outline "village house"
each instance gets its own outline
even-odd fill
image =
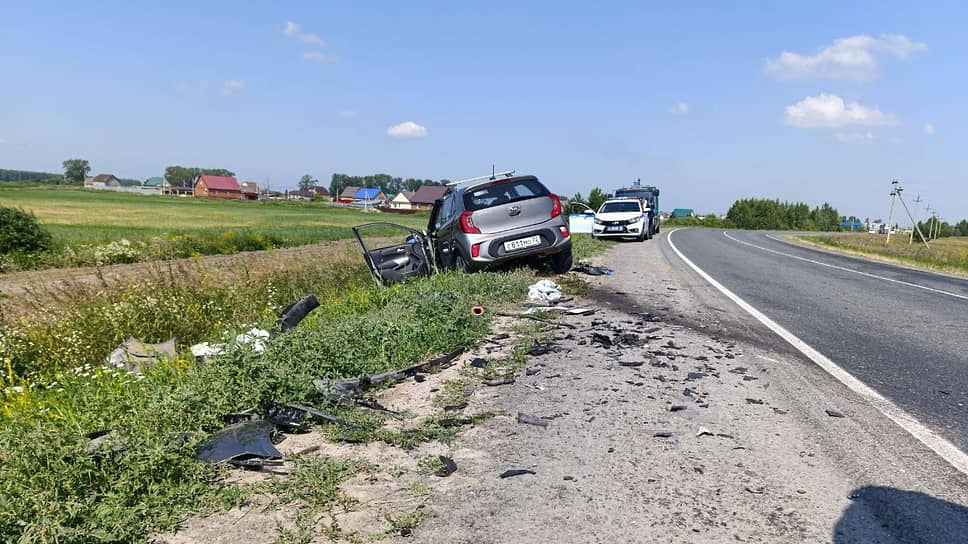
[[[239,200],[244,198],[241,187],[235,177],[216,176],[207,174],[204,174],[197,177],[194,184],[194,197],[203,197],[225,199],[235,199]]]
[[[344,203],[352,203],[354,199],[355,195],[360,189],[358,186],[346,186],[337,198],[335,202]]]
[[[246,181],[241,184],[241,191],[244,199],[249,200],[258,200],[260,196],[260,191],[259,187],[257,183],[252,181]]]
[[[360,188],[355,194],[353,200],[354,206],[375,207],[385,204],[388,199],[387,198],[380,188]]]
[[[448,187],[444,186],[426,185],[422,185],[414,193],[410,199],[412,209],[423,210],[430,210],[436,200],[443,197],[448,192]]]
[[[115,176],[111,174],[99,174],[95,176],[85,178],[84,183],[84,188],[97,189],[103,189],[109,187],[120,187],[121,185],[120,180]]]
[[[391,209],[410,210],[413,208],[410,198],[414,195],[414,191],[401,191],[389,201],[389,206]]]

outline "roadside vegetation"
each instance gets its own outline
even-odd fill
[[[926,247],[915,238],[915,242],[910,244],[908,235],[893,235],[889,246],[885,244],[886,235],[864,234],[849,234],[806,236],[797,236],[799,240],[847,253],[853,253],[940,271],[959,274],[968,274],[968,237],[951,237],[941,238],[930,241],[930,249]]]
[[[50,233],[50,243],[44,248],[0,252],[0,272],[35,269],[118,264],[288,247],[351,238],[353,225],[374,221],[390,221],[417,228],[426,228],[427,214],[388,216],[308,202],[264,201],[231,201],[142,195],[85,190],[72,187],[1,183],[0,200],[4,206],[22,209],[33,214],[44,231]]]
[[[360,258],[326,264],[297,260],[272,277],[220,284],[199,269],[197,281],[150,281],[106,287],[63,311],[40,311],[0,326],[0,540],[31,542],[143,542],[151,533],[171,530],[189,513],[207,513],[240,504],[253,493],[275,492],[280,501],[296,500],[309,505],[308,513],[345,503],[335,488],[341,480],[363,467],[324,459],[298,461],[294,478],[274,489],[222,485],[227,469],[194,461],[196,446],[210,433],[223,427],[222,415],[251,407],[259,412],[278,402],[298,402],[326,408],[360,426],[354,433],[333,425],[323,425],[324,436],[337,441],[380,440],[406,449],[428,440],[449,440],[459,429],[432,416],[411,432],[384,430],[382,416],[330,404],[312,385],[312,379],[356,376],[407,365],[437,353],[475,345],[489,332],[493,311],[475,318],[469,308],[480,303],[492,310],[522,299],[536,273],[528,269],[467,275],[449,272],[385,289],[375,289]],[[152,343],[177,335],[179,351],[177,358],[151,366],[138,376],[105,364],[107,353],[130,334]],[[322,305],[291,332],[267,341],[263,352],[231,342],[237,334],[255,326],[269,329],[282,307],[307,293],[314,293]],[[227,344],[226,353],[206,363],[197,363],[186,347],[199,340]],[[604,250],[608,245],[577,237],[576,259]],[[94,448],[84,434],[113,429],[110,440]],[[521,351],[489,372],[521,365]],[[393,526],[409,527],[420,520],[394,519]],[[491,416],[479,413],[468,420],[472,424]],[[296,527],[308,527],[308,517]]]

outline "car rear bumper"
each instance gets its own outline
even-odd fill
[[[480,266],[496,264],[521,258],[554,254],[570,248],[572,244],[570,235],[565,237],[559,227],[567,225],[562,221],[549,221],[540,225],[514,231],[495,234],[468,235],[460,242],[461,250],[468,260]],[[507,250],[505,243],[532,238],[537,236],[540,241],[538,245],[519,249]],[[478,256],[474,258],[472,249],[475,244],[479,244],[478,249]]]

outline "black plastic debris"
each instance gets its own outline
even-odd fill
[[[486,380],[483,383],[488,386],[497,386],[511,384],[515,383],[515,379],[512,377],[500,377],[502,378],[497,378]]]
[[[489,363],[489,361],[485,359],[479,357],[473,359],[470,363],[471,366],[477,368],[482,368],[486,367]]]
[[[668,408],[670,412],[675,412],[685,410],[687,407],[684,405],[672,405]]]
[[[266,466],[268,461],[281,460],[282,454],[275,447],[271,441],[270,434],[273,429],[273,424],[267,421],[249,421],[229,426],[211,435],[208,440],[201,444],[195,458],[200,461],[215,463],[227,462],[232,465],[242,467],[257,467]]]
[[[259,415],[253,409],[249,409],[238,412],[229,413],[222,416],[222,421],[227,425],[231,425],[248,421],[253,421],[261,419]]]
[[[691,381],[700,379],[706,376],[706,374],[698,372],[689,372],[687,375],[687,380]]]
[[[673,435],[672,431],[664,430],[653,431],[653,437],[658,438],[671,438]]]
[[[632,346],[642,346],[646,344],[647,340],[634,333],[625,332],[620,334],[615,338],[615,342],[621,344]]]
[[[433,473],[439,477],[447,477],[457,471],[457,464],[452,458],[443,455],[439,455],[438,458],[442,466]]]
[[[613,346],[613,342],[611,338],[607,335],[597,332],[593,332],[591,338],[591,342],[594,344],[598,344],[606,348],[609,348]]]
[[[521,423],[538,426],[544,428],[548,427],[548,421],[539,418],[535,416],[526,414],[524,413],[518,412],[517,417],[517,421]]]
[[[828,416],[838,418],[844,418],[845,416],[843,413],[833,409],[826,409],[825,412],[826,412]]]
[[[459,411],[464,409],[469,405],[465,402],[457,404],[444,406],[443,409],[446,412],[452,412]]]
[[[538,356],[546,354],[553,351],[553,344],[549,342],[540,342],[535,340],[532,346],[529,350],[529,354],[533,356]]]
[[[541,367],[529,367],[525,369],[525,373],[527,376],[531,376],[535,375],[539,373],[541,369]]]
[[[435,367],[446,368],[465,350],[461,348],[440,357],[402,369],[383,372],[357,378],[334,380],[317,379],[313,381],[314,387],[326,396],[338,398],[353,396],[359,396],[369,388],[383,384],[402,380]]]
[[[418,383],[422,383],[426,380],[426,376],[422,374],[414,374],[413,377],[414,381]]]
[[[289,403],[284,406],[287,411],[286,413],[303,413],[302,418],[314,417],[315,418],[337,424],[342,426],[356,428],[358,426],[335,415],[325,413],[315,408],[297,403]],[[271,409],[270,408],[269,420],[273,422]],[[389,410],[384,409],[385,411],[390,412]]]
[[[309,313],[310,313],[321,305],[314,295],[310,294],[299,300],[291,304],[285,309],[284,309],[276,323],[276,328],[280,333],[284,333],[296,327]]]
[[[579,263],[573,266],[572,271],[580,272],[585,274],[594,276],[611,275],[612,271],[605,267],[598,267],[583,263]]]
[[[505,471],[500,474],[500,478],[503,479],[527,474],[536,475],[536,472],[528,469],[510,469]]]
[[[643,365],[645,361],[620,361],[617,363],[621,366],[628,367],[639,367]]]
[[[728,371],[728,372],[738,374],[744,374],[749,370],[745,367],[743,367],[739,366],[741,367],[736,367],[729,370]]]
[[[747,404],[751,404],[760,405],[764,404],[764,401],[761,399],[750,398],[746,398],[745,400]]]

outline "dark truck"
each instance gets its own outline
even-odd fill
[[[659,233],[660,226],[659,215],[659,198],[660,190],[653,186],[642,185],[637,181],[631,187],[621,188],[616,190],[613,196],[614,199],[629,198],[635,198],[642,202],[644,207],[648,207],[648,231],[645,238],[649,239],[655,234]]]

